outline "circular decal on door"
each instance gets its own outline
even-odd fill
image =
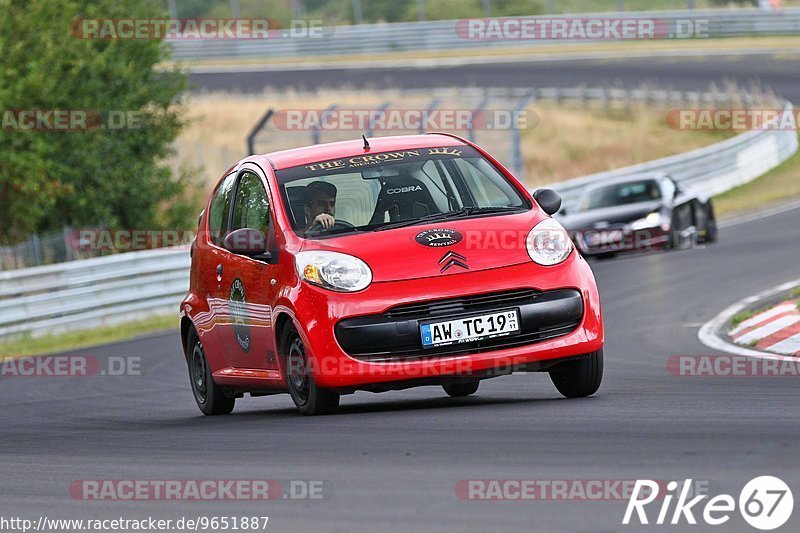
[[[422,245],[430,247],[439,247],[450,246],[461,241],[463,237],[461,233],[455,230],[439,228],[426,230],[417,234],[415,238],[416,242]]]
[[[246,307],[245,290],[244,285],[240,278],[235,278],[231,286],[229,307],[233,332],[239,346],[245,352],[249,352],[250,348],[250,335],[247,311]]]

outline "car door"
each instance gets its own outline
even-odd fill
[[[199,233],[195,242],[196,249],[193,254],[193,259],[196,263],[194,270],[199,288],[199,292],[204,295],[209,311],[198,313],[193,319],[204,346],[208,358],[214,370],[230,365],[227,355],[227,348],[224,344],[219,325],[229,320],[225,317],[228,313],[227,295],[223,295],[222,279],[220,274],[229,254],[224,248],[224,239],[227,234],[234,189],[237,175],[233,172],[222,180],[212,196],[206,217],[206,224]]]
[[[270,262],[228,252],[222,267],[221,282],[222,296],[227,299],[228,311],[219,329],[230,365],[236,368],[278,370],[277,355],[272,324],[272,307],[277,290],[277,265]],[[256,165],[249,165],[238,174],[230,215],[228,228],[229,232],[244,228],[254,228],[265,234],[267,243],[275,242],[270,199],[263,174]]]

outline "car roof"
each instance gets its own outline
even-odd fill
[[[441,134],[424,134],[420,135],[410,135],[379,137],[369,138],[370,150],[365,153],[364,142],[360,137],[352,140],[322,144],[267,153],[262,155],[271,161],[276,171],[297,166],[344,157],[359,156],[368,153],[377,153],[396,150],[410,150],[429,147],[452,146],[462,146],[467,145],[457,137]]]
[[[590,185],[586,187],[586,191],[598,189],[612,185],[649,180],[659,181],[670,176],[663,172],[655,172],[653,173],[644,173],[605,180],[601,183]]]

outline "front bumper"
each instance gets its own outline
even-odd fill
[[[360,293],[348,294],[335,293],[307,285],[298,288],[295,298],[295,319],[301,327],[313,375],[318,385],[327,388],[360,388],[372,384],[418,380],[452,376],[487,375],[534,367],[599,350],[603,345],[603,329],[599,299],[593,275],[587,263],[576,253],[565,262],[553,267],[543,267],[530,263],[445,277],[377,283]],[[464,309],[435,310],[435,303],[462,299],[470,295],[502,294],[521,296],[517,302],[503,301],[490,309],[520,308],[521,334],[492,340],[486,344],[477,343],[450,346],[429,350],[422,350],[418,324],[423,318],[419,316],[397,316],[397,309],[419,313],[421,307],[434,305],[435,319],[466,314]],[[477,311],[490,310],[485,301]]]
[[[632,230],[626,227],[613,227],[601,230],[593,229],[584,229],[571,232],[575,243],[579,250],[585,255],[595,255],[630,251],[645,250],[667,246],[669,239],[669,232],[657,227],[637,230]]]

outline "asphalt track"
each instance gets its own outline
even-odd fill
[[[776,94],[795,102],[800,101],[800,63],[797,58],[769,52],[760,54],[682,57],[639,57],[610,59],[506,61],[427,68],[404,67],[332,68],[317,70],[283,68],[279,71],[243,69],[239,72],[192,73],[190,80],[197,91],[222,91],[258,93],[266,89],[315,89],[337,87],[360,89],[424,89],[436,87],[567,87],[575,86],[636,88],[646,86],[679,90],[706,90],[711,83],[723,88],[731,80],[746,88],[753,85],[771,88]]]
[[[513,375],[484,382],[474,398],[449,399],[436,387],[381,394],[360,393],[343,398],[341,415],[309,418],[297,414],[288,396],[240,400],[231,417],[202,417],[193,402],[176,332],[82,351],[81,355],[142,357],[142,376],[49,378],[6,377],[0,380],[0,461],[0,516],[65,518],[170,517],[210,515],[270,515],[269,531],[640,531],[642,526],[621,526],[625,501],[462,501],[455,495],[456,482],[467,479],[614,479],[709,480],[714,491],[737,495],[748,479],[769,473],[783,478],[800,497],[800,419],[798,378],[692,378],[669,376],[664,367],[670,355],[710,353],[696,338],[699,325],[739,298],[797,277],[800,208],[720,230],[720,242],[708,248],[652,254],[593,263],[602,298],[607,331],[605,382],[596,397],[580,400],[561,399],[545,375]],[[85,501],[70,498],[69,482],[82,479],[220,479],[326,480],[333,487],[323,500],[251,502]],[[743,519],[735,513],[729,523],[715,531],[750,531]],[[798,531],[800,512],[796,511],[782,531]],[[687,524],[668,530],[687,531]]]

